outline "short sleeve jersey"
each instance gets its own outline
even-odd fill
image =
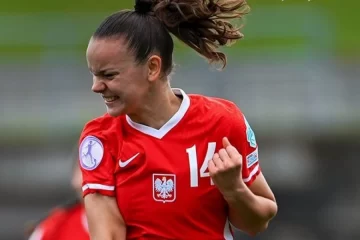
[[[69,240],[73,239],[80,240],[90,240],[85,212],[85,210],[82,204],[78,204],[68,209],[61,209],[63,208],[53,210],[49,216],[40,223],[30,237],[29,240]]]
[[[149,240],[182,239],[231,240],[233,236],[228,219],[228,205],[210,178],[208,170],[208,162],[216,152],[222,148],[222,138],[227,137],[243,157],[242,178],[249,187],[260,172],[258,157],[258,148],[254,133],[243,114],[235,104],[227,100],[199,95],[187,95],[180,89],[174,89],[175,94],[182,98],[181,106],[174,116],[164,125],[159,130],[134,122],[128,116],[111,117],[107,114],[88,123],[85,127],[81,136],[79,156],[83,177],[83,196],[96,192],[102,194],[116,197],[119,209],[127,226],[127,239],[144,239]]]

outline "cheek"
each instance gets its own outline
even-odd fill
[[[149,90],[150,85],[146,78],[140,73],[135,73],[137,74],[133,74],[131,78],[130,76],[128,83],[129,89],[131,91],[130,94],[132,94],[137,97],[139,97],[145,95]]]
[[[138,67],[139,68],[129,68],[127,72],[118,77],[116,80],[111,82],[113,91],[120,97],[127,101],[136,101],[142,98],[146,95],[149,90],[149,82],[147,81],[146,74],[142,68]]]

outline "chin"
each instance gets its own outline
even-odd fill
[[[111,108],[107,108],[107,112],[110,116],[114,117],[118,117],[118,116],[126,114],[121,110],[123,109]]]

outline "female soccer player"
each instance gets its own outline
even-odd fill
[[[72,201],[62,206],[60,206],[52,210],[49,215],[42,219],[31,234],[28,240],[91,240],[88,231],[88,226],[85,211],[84,205],[82,200],[81,193],[82,177],[80,169],[76,163],[74,170],[71,183],[72,183],[72,186],[79,196]]]
[[[101,95],[107,107],[107,114],[88,122],[84,128],[80,138],[79,158],[84,180],[82,188],[91,238],[97,240],[144,239],[148,240],[181,239],[193,239],[208,240],[233,239],[230,223],[235,227],[253,235],[265,230],[277,211],[277,205],[273,194],[260,170],[258,156],[258,148],[254,133],[242,112],[231,101],[199,95],[189,95],[180,89],[172,89],[169,84],[168,76],[172,70],[173,41],[170,32],[211,62],[219,61],[225,66],[227,57],[216,48],[242,38],[242,33],[225,19],[241,18],[248,10],[245,0],[137,0],[134,10],[126,10],[115,13],[105,19],[91,37],[87,50],[87,62],[93,77],[92,91]]]

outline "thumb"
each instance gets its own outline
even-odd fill
[[[229,146],[232,146],[227,137],[225,137],[222,139],[223,147],[226,148]]]

